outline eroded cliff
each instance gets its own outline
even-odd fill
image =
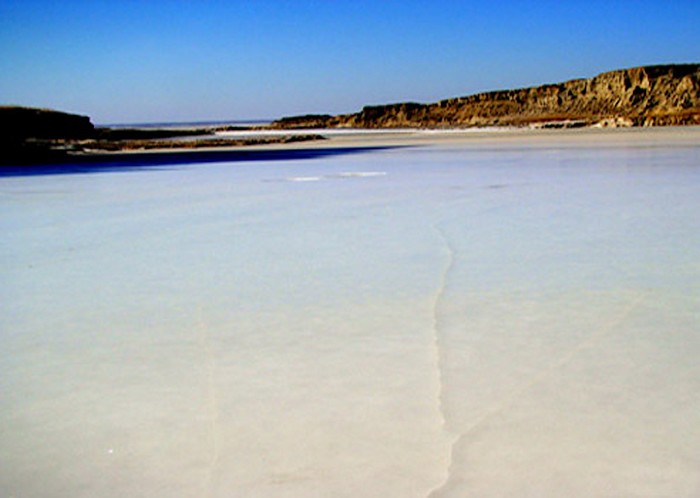
[[[316,128],[331,127],[376,128],[425,127],[431,128],[493,126],[645,126],[700,124],[700,64],[648,66],[605,72],[593,78],[571,80],[563,83],[513,90],[496,91],[449,99],[430,104],[404,103],[366,107],[357,113],[337,116],[315,115],[284,118],[273,123],[274,128]]]

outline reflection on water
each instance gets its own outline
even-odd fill
[[[633,139],[602,148],[590,140],[560,148],[557,143],[459,144],[279,161],[236,162],[85,175],[45,175],[0,178],[0,491],[3,496],[522,496],[696,496],[700,488],[700,366],[700,288],[699,149]]]

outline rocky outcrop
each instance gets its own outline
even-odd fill
[[[94,126],[90,121],[89,117],[51,110],[11,106],[1,106],[0,111],[0,136],[9,139],[26,139],[30,138],[43,139],[56,139],[63,138],[67,139],[88,138],[93,136],[95,132]]]
[[[328,127],[334,117],[330,115],[307,114],[308,115],[288,117],[281,118],[281,119],[273,122],[283,128],[297,128],[301,127],[314,128],[323,128]]]
[[[564,127],[583,126],[646,126],[700,124],[700,64],[648,66],[607,72],[593,78],[572,80],[563,83],[520,89],[489,92],[445,100],[433,104],[405,103],[365,107],[359,113],[336,116],[316,115],[284,118],[271,124],[278,128],[317,128],[330,127],[375,128],[425,127],[433,128],[495,126]]]
[[[74,140],[89,138],[95,136],[95,128],[88,117],[51,110],[12,106],[0,106],[0,164],[19,164],[48,162],[60,159],[65,156],[66,150],[60,143],[57,147],[57,141]]]

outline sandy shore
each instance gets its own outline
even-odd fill
[[[314,130],[284,130],[284,135],[317,133],[323,136],[328,140],[287,144],[273,144],[245,147],[251,150],[346,147],[418,146],[448,144],[483,145],[518,143],[524,141],[537,145],[555,142],[560,145],[597,142],[605,145],[633,141],[648,141],[652,144],[681,144],[686,143],[695,145],[700,137],[700,127],[695,126],[679,127],[633,128],[587,128],[555,130],[505,128],[433,130],[414,130],[408,129],[386,130],[350,130],[346,129]],[[264,131],[257,136],[268,136]]]
[[[695,126],[679,127],[633,128],[589,128],[548,130],[536,129],[478,129],[422,130],[399,129],[395,130],[284,130],[284,134],[308,134],[312,132],[323,136],[325,140],[290,143],[255,145],[243,147],[215,149],[211,151],[238,153],[245,151],[246,159],[252,159],[259,153],[273,153],[292,156],[322,151],[326,154],[360,152],[364,149],[392,147],[420,147],[443,146],[471,149],[524,147],[529,148],[572,148],[584,146],[616,147],[637,146],[657,147],[670,145],[679,146],[694,146],[700,142],[700,127]],[[281,133],[277,131],[260,132],[262,137]]]
[[[700,127],[696,126],[680,127],[634,128],[601,129],[597,128],[554,130],[504,128],[480,129],[423,130],[416,129],[370,130],[331,129],[323,130],[276,130],[239,133],[242,138],[319,134],[326,140],[274,143],[242,146],[201,148],[195,150],[181,149],[138,151],[128,151],[113,153],[98,153],[94,155],[106,158],[137,156],[181,156],[204,157],[210,155],[232,153],[231,160],[235,160],[237,154],[244,153],[239,157],[248,159],[249,153],[289,151],[290,155],[297,155],[300,151],[345,150],[372,148],[430,146],[445,145],[475,147],[508,146],[552,146],[565,147],[596,143],[602,146],[623,146],[629,143],[645,143],[649,146],[676,145],[696,145],[700,139]],[[236,132],[224,134],[229,138],[236,138]]]

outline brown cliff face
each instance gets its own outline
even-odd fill
[[[447,127],[502,126],[643,126],[700,124],[700,64],[648,66],[603,73],[593,78],[573,80],[562,83],[514,90],[497,91],[450,99],[431,104],[405,103],[366,107],[356,114],[333,116],[305,116],[286,118],[273,123],[274,127],[291,128],[349,127],[354,128]]]

